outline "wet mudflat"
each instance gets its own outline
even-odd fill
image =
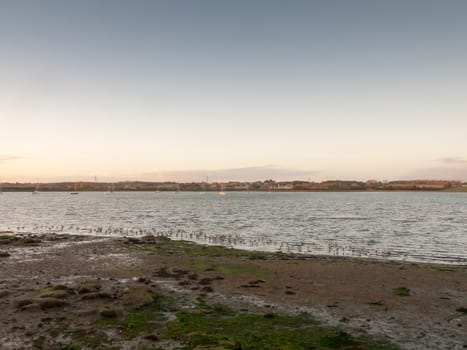
[[[0,349],[398,349],[464,349],[467,345],[467,267],[374,261],[361,259],[304,256],[300,255],[245,251],[213,246],[205,246],[153,236],[138,238],[105,238],[48,234],[40,235],[14,235],[3,232],[0,236]]]

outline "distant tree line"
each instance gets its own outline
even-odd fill
[[[0,183],[0,192],[18,191],[30,192],[65,191],[157,191],[222,191],[301,191],[467,191],[467,184],[459,181],[433,180],[406,180],[386,182],[371,180],[365,182],[359,181],[328,180],[322,182],[298,181],[284,181],[264,180],[266,181],[242,182],[191,182],[187,183],[167,182],[124,181],[112,183],[108,182],[69,182],[47,183]]]

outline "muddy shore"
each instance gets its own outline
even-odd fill
[[[107,238],[61,235],[15,235],[0,232],[0,349],[286,349],[467,349],[467,266],[456,266],[374,261],[362,259],[305,256],[243,251],[218,247],[209,247],[156,237],[132,238]]]

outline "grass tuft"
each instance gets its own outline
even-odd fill
[[[393,289],[393,294],[396,296],[403,296],[401,297],[410,296],[411,294],[411,290],[409,288],[405,287],[398,287]]]

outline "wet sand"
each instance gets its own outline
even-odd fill
[[[107,311],[144,302],[146,297],[144,288],[152,288],[176,297],[182,308],[201,300],[211,303],[221,303],[243,312],[292,314],[309,313],[324,325],[335,326],[354,336],[368,336],[392,342],[404,349],[467,349],[467,266],[455,266],[373,261],[362,259],[306,256],[232,251],[223,248],[215,249],[150,237],[144,240],[53,235],[26,236],[22,240],[12,241],[0,240],[0,253],[4,253],[0,260],[0,349],[53,348],[53,344],[61,344],[73,339],[69,328],[92,333],[96,319]],[[111,338],[120,339],[112,343],[115,348],[129,349],[150,348],[174,349],[183,345],[183,341],[167,340],[159,335],[121,339],[116,328],[105,333]],[[169,320],[176,317],[175,311],[165,310],[165,314]],[[62,300],[64,305],[53,305],[56,300]]]

